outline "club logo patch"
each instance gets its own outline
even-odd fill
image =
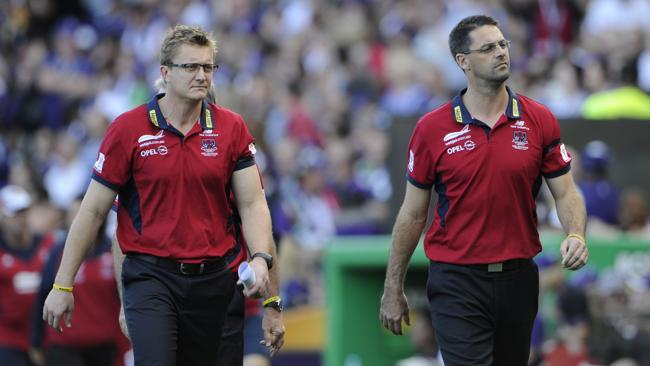
[[[514,136],[512,141],[513,143],[512,147],[515,149],[522,150],[527,150],[528,148],[527,132],[525,131],[517,130],[513,132]]]
[[[218,156],[216,140],[214,139],[202,139],[201,146],[201,154],[205,156]]]

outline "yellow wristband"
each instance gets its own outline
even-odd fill
[[[586,244],[586,241],[584,237],[578,234],[572,233],[567,235],[567,238],[571,238],[571,237],[575,238],[579,240],[584,244]]]
[[[265,300],[264,299],[263,306],[269,305],[268,304],[270,303],[281,300],[280,296],[273,296],[269,298]]]
[[[70,287],[61,286],[55,283],[54,285],[53,283],[53,289],[55,289],[60,291],[69,292],[73,292],[73,288],[72,286]]]

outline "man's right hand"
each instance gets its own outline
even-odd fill
[[[124,308],[123,306],[120,306],[120,310],[118,320],[120,327],[121,330],[125,337],[130,340],[130,336],[129,335],[125,317]]]
[[[74,298],[72,293],[58,290],[53,288],[46,299],[43,309],[43,320],[50,326],[60,332],[63,332],[63,328],[61,322],[65,315],[65,323],[68,328],[72,326],[72,316],[74,308]]]
[[[396,335],[402,335],[402,319],[408,325],[410,325],[409,310],[408,302],[403,290],[396,290],[388,288],[385,288],[381,300],[380,319],[384,327]]]

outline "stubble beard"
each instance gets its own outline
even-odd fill
[[[498,71],[493,72],[486,80],[493,83],[497,83],[499,84],[503,83],[509,79],[510,74],[510,70],[508,67],[508,69],[502,72]]]

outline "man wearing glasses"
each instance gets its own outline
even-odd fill
[[[218,345],[228,305],[234,293],[236,281],[228,267],[242,249],[235,226],[235,210],[240,214],[243,233],[252,254],[250,264],[256,276],[256,284],[245,291],[248,296],[264,297],[267,302],[277,302],[278,307],[269,307],[264,320],[265,344],[274,353],[282,346],[284,334],[277,283],[269,280],[269,271],[278,271],[274,265],[275,247],[272,237],[270,215],[254,160],[254,141],[239,114],[205,100],[211,87],[216,45],[210,35],[199,28],[177,25],[168,32],[162,43],[160,72],[167,93],[157,95],[149,102],[121,115],[111,124],[102,143],[93,172],[93,178],[69,233],[60,267],[43,310],[43,319],[54,328],[64,332],[62,322],[71,327],[74,279],[85,254],[119,192],[117,237],[125,257],[122,270],[123,304],[136,365],[216,365]],[[234,195],[234,208],[229,198],[231,191]]]
[[[524,96],[516,94],[505,85],[510,73],[509,44],[498,27],[497,21],[487,16],[471,16],[458,23],[448,37],[452,55],[467,77],[468,87],[451,101],[426,115],[418,121],[410,141],[406,194],[393,230],[393,239],[381,305],[380,318],[384,326],[395,334],[402,334],[402,321],[409,323],[408,306],[404,291],[406,268],[426,223],[431,190],[435,189],[438,196],[433,222],[424,239],[425,252],[430,261],[427,291],[431,315],[445,365],[527,365],[532,327],[538,304],[538,270],[532,258],[541,251],[535,207],[535,198],[544,177],[554,197],[560,220],[567,235],[560,248],[564,268],[576,270],[587,264],[588,254],[584,238],[586,209],[569,172],[571,159],[561,141],[559,123],[547,108]]]

